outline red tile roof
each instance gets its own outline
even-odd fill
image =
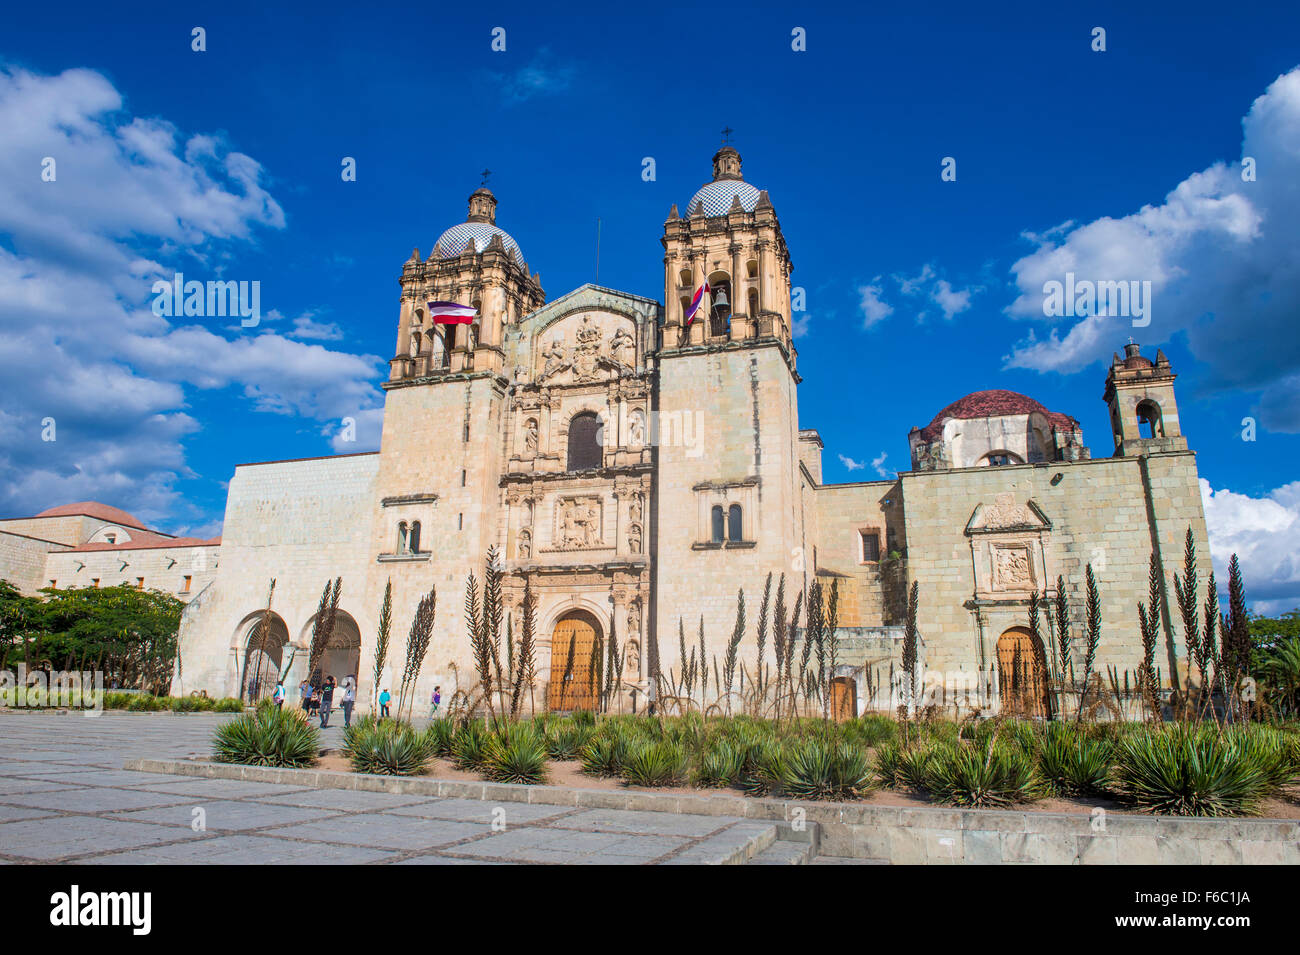
[[[950,419],[962,420],[1036,413],[1044,415],[1051,423],[1054,431],[1072,431],[1080,429],[1077,420],[1067,415],[1050,411],[1034,399],[1013,391],[996,389],[974,392],[961,398],[942,409],[921,432],[922,440],[928,442],[935,440],[942,434],[944,423]]]
[[[82,544],[63,552],[79,552],[120,551],[140,549],[167,548],[183,548],[205,546],[219,546],[221,542],[220,536],[209,539],[186,537],[169,538],[150,533],[135,534],[132,540],[113,544],[103,542]]]
[[[94,501],[85,501],[58,506],[41,512],[34,517],[41,518],[72,516],[86,516],[129,527],[145,530],[145,525],[132,515],[120,509]]]

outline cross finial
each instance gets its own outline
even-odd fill
[[[485,168],[481,173],[482,178],[481,185],[482,187],[486,187],[488,184],[489,178],[492,173],[491,169]]]
[[[1135,344],[1135,342],[1132,336],[1129,336],[1128,340],[1128,344],[1133,345],[1131,344]]]
[[[730,143],[730,138],[734,130],[728,126],[727,126],[722,129],[723,144],[725,145]]]

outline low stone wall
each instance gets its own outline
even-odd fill
[[[899,807],[755,798],[730,795],[673,795],[634,790],[602,790],[445,780],[434,777],[392,777],[303,769],[278,769],[185,760],[130,759],[123,769],[201,777],[235,779],[319,788],[332,788],[581,807],[733,816],[786,821],[798,832],[801,820],[818,825],[821,851],[825,855],[882,860],[897,864],[1300,864],[1300,820],[1196,819],[1106,813],[1094,816],[1040,812]]]

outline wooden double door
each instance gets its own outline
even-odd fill
[[[595,710],[598,702],[598,633],[595,623],[585,615],[574,614],[557,621],[552,637],[550,679],[548,690],[548,709],[568,712],[579,709]]]
[[[1050,684],[1043,643],[1027,629],[1016,627],[1003,633],[997,643],[999,688],[1002,715],[1015,717],[1050,719],[1052,714]]]

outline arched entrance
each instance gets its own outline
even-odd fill
[[[287,626],[279,614],[271,613],[263,629],[264,613],[260,612],[246,619],[243,625],[244,635],[242,642],[244,653],[242,674],[239,692],[242,698],[252,702],[270,695],[274,688],[285,659],[284,650],[289,642]]]
[[[589,614],[583,611],[570,611],[556,623],[552,637],[550,675],[547,700],[549,709],[565,711],[580,709],[595,709],[598,701],[598,642],[601,631],[599,623]]]
[[[341,609],[336,612],[334,628],[318,667],[318,673],[312,675],[314,684],[330,676],[334,677],[336,685],[341,685],[345,677],[350,676],[357,677],[360,667],[361,640],[359,627],[352,616]],[[306,629],[306,642],[310,645],[311,621]]]
[[[999,688],[1002,715],[1023,718],[1051,718],[1051,698],[1045,652],[1041,640],[1025,627],[1013,627],[1003,633],[997,642]]]

